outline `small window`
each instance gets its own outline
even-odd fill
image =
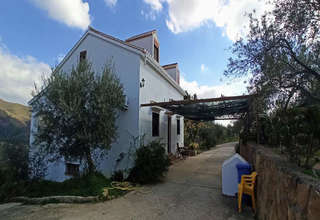
[[[78,176],[79,174],[79,164],[66,163],[66,167],[65,174],[71,176]]]
[[[152,135],[153,137],[158,136],[159,136],[159,113],[153,112],[152,115]]]
[[[177,135],[180,135],[180,119],[177,119]]]
[[[158,63],[159,61],[159,49],[155,44],[154,46],[154,58]]]
[[[81,62],[86,59],[87,53],[87,51],[81,51],[80,54],[80,62]]]

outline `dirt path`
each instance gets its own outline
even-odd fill
[[[251,212],[249,208],[245,208],[242,214],[237,214],[237,199],[222,196],[221,191],[221,168],[222,162],[234,152],[233,147],[235,143],[229,143],[218,146],[212,150],[203,153],[199,155],[177,163],[171,166],[165,182],[160,184],[155,185],[142,188],[141,190],[130,193],[123,197],[108,202],[92,204],[50,204],[42,206],[37,206],[14,204],[6,204],[0,205],[0,219],[41,219],[45,220],[64,219],[72,220],[89,219],[173,219],[195,219],[232,220],[253,219]]]

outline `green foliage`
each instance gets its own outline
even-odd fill
[[[282,152],[286,153],[291,160],[299,165],[307,168],[311,168],[315,158],[316,154],[320,149],[320,106],[308,106],[304,107],[297,107],[284,110],[277,110],[269,119],[264,121],[266,139],[269,144],[275,146],[281,146]]]
[[[79,178],[74,178],[60,182],[46,181],[48,180],[35,181],[28,185],[25,190],[26,190],[25,195],[31,197],[37,197],[63,195],[86,196],[94,196],[101,195],[104,187],[110,187],[111,181],[103,176],[102,174],[98,173],[94,173],[92,174],[88,174],[83,176]]]
[[[252,74],[250,81],[249,92],[257,94],[251,106],[253,110],[253,115],[258,115],[259,120],[250,118],[250,128],[246,131],[245,140],[250,139],[252,134],[256,134],[254,138],[259,137],[260,142],[279,147],[281,152],[286,153],[290,159],[299,165],[308,168],[312,165],[315,152],[319,149],[319,111],[320,95],[320,55],[320,43],[319,38],[320,34],[319,23],[320,2],[305,0],[272,0],[273,10],[265,14],[261,17],[255,18],[253,14],[249,15],[250,23],[250,31],[246,38],[235,42],[232,48],[232,55],[224,75],[237,77],[247,74]]]
[[[136,151],[136,155],[135,164],[130,173],[128,179],[133,182],[144,184],[157,182],[161,179],[168,170],[169,164],[170,166],[170,161],[166,153],[164,144],[160,143],[160,141],[152,141],[147,145],[143,145]]]
[[[94,150],[99,149],[102,155],[111,145],[117,139],[116,126],[116,121],[119,111],[123,109],[125,98],[122,86],[114,71],[114,66],[110,64],[105,65],[103,71],[98,73],[94,72],[90,63],[84,61],[75,66],[70,73],[56,71],[46,80],[44,80],[44,86],[42,90],[38,91],[38,95],[35,99],[33,106],[37,113],[40,123],[39,129],[36,136],[35,144],[42,147],[51,160],[56,160],[62,157],[84,159],[87,165],[88,171],[92,173],[95,169],[94,159],[92,155]]]
[[[120,182],[124,181],[124,175],[122,170],[117,170],[119,171],[115,171],[112,176],[111,179],[111,180],[115,181]]]
[[[108,179],[100,173],[91,173],[83,176],[79,178],[74,178],[67,180],[63,182],[56,182],[44,180],[28,182],[23,182],[15,184],[9,183],[0,186],[0,201],[4,201],[11,198],[15,196],[40,197],[49,196],[98,196],[102,196],[103,189],[111,187],[111,180]],[[109,195],[114,196],[119,196],[124,194],[125,192],[115,189],[109,189]],[[10,189],[10,191],[6,192],[7,189]]]
[[[207,150],[219,144],[223,143],[237,140],[238,134],[238,130],[239,125],[236,123],[237,128],[231,125],[227,127],[217,124],[210,122],[200,122],[189,120],[184,120],[184,140],[185,146],[192,147],[191,145],[197,144],[201,150]]]
[[[28,149],[26,145],[20,144],[16,144],[0,143],[0,148],[2,151],[2,157],[0,163],[0,201],[5,199],[22,191],[19,186],[25,182],[28,178]]]
[[[268,109],[285,109],[303,104],[312,104],[320,102],[320,57],[318,56],[320,49],[320,43],[319,39],[320,33],[318,26],[320,6],[319,1],[297,0],[273,0],[274,10],[263,15],[262,17],[254,18],[254,14],[249,16],[250,20],[250,31],[246,38],[235,42],[232,48],[233,57],[229,59],[228,67],[224,73],[228,76],[239,76],[247,74],[252,74],[250,81],[249,92],[258,94],[259,103],[258,101],[259,109],[266,113]]]

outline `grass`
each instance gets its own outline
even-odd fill
[[[62,196],[81,196],[85,197],[92,196],[99,196],[103,200],[115,198],[126,194],[126,191],[115,189],[111,187],[111,180],[105,177],[99,173],[95,173],[95,174],[83,176],[78,178],[74,178],[67,180],[63,182],[57,182],[44,180],[31,182],[21,181],[20,182],[14,181],[3,183],[0,187],[0,203],[10,201],[11,198],[19,196],[32,197]],[[108,197],[103,196],[104,188],[108,188]]]
[[[101,174],[97,173],[95,174],[89,175],[78,178],[74,178],[67,180],[63,182],[56,182],[44,180],[36,182],[31,183],[25,187],[25,191],[23,196],[33,197],[56,196],[85,196],[83,197],[92,196],[101,196],[103,192],[103,189],[107,187],[111,187],[111,180],[106,178]],[[109,195],[112,196],[117,197],[125,194],[125,192],[117,189],[109,189]]]

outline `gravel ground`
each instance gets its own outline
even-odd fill
[[[142,219],[181,219],[186,220],[190,219],[233,220],[241,220],[254,219],[250,208],[246,207],[240,215],[237,211],[237,202],[236,198],[225,197],[221,193],[221,170],[222,162],[234,153],[234,143],[227,143],[194,157],[187,158],[172,165],[164,182],[159,184],[144,187],[136,191],[130,193],[123,197],[106,202],[82,204],[49,204],[41,206],[39,205],[22,205],[18,203],[10,203],[0,205],[0,219],[34,219],[51,220],[60,219],[77,220],[88,219],[92,220],[97,219]]]

